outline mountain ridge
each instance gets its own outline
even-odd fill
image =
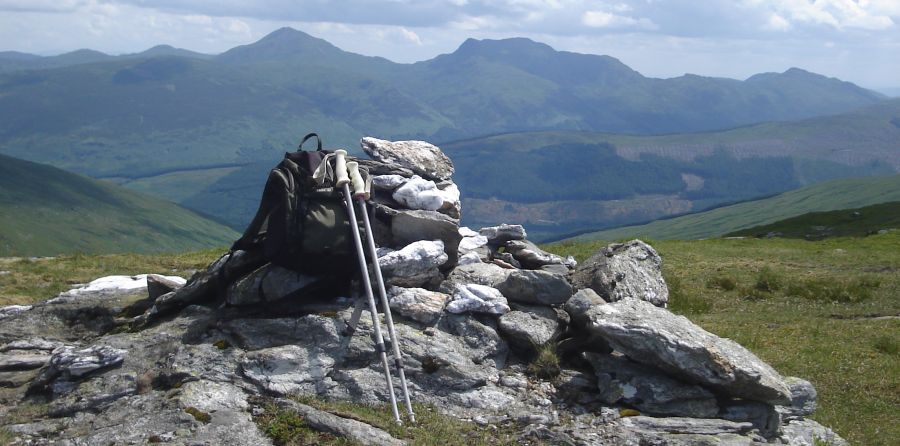
[[[0,155],[0,256],[43,256],[74,253],[167,252],[178,252],[228,244],[237,237],[237,233],[194,212],[160,199],[128,190],[109,183],[91,179],[49,166]]]

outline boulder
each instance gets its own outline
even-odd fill
[[[477,264],[482,263],[481,256],[476,252],[468,252],[459,257],[457,266],[461,266],[473,264]]]
[[[439,210],[439,212],[443,213],[455,219],[461,219],[461,195],[458,186],[450,180],[437,184],[437,186],[443,199],[443,204]]]
[[[421,240],[441,240],[444,244],[444,250],[449,258],[442,268],[449,269],[456,265],[458,260],[458,247],[462,238],[458,230],[458,221],[436,211],[418,210],[401,210],[396,212],[391,219],[391,238],[395,246],[401,246]]]
[[[400,166],[406,168],[427,179],[436,180],[447,180],[454,174],[454,168],[450,159],[437,147],[424,141],[388,141],[366,136],[360,142],[362,149],[374,159],[386,163]]]
[[[497,285],[497,289],[509,300],[526,304],[552,305],[564,303],[573,295],[573,289],[565,277],[543,271],[519,270],[513,270],[505,280]]]
[[[787,422],[781,427],[782,437],[786,443],[792,446],[817,446],[821,445],[836,446],[849,446],[850,443],[845,440],[831,429],[824,426],[811,419],[798,419]]]
[[[569,268],[574,268],[577,264],[573,257],[563,258],[554,254],[545,252],[531,242],[524,240],[511,240],[504,245],[505,251],[518,261],[525,269],[539,269],[544,266],[549,265],[563,265]]]
[[[501,224],[501,225],[481,228],[479,233],[487,238],[489,243],[496,246],[502,245],[512,240],[524,240],[527,235],[523,225]]]
[[[607,340],[614,349],[623,353],[633,360],[659,368],[675,376],[717,391],[724,395],[775,404],[784,404],[790,402],[790,390],[783,378],[770,366],[743,347],[731,340],[719,337],[700,328],[682,316],[677,316],[646,301],[633,299],[626,299],[614,303],[593,306],[584,314],[589,320],[585,328]]]
[[[62,346],[54,350],[47,366],[33,382],[32,387],[39,387],[51,384],[58,379],[64,383],[80,379],[93,372],[122,364],[127,351],[106,346],[92,346],[85,348],[80,348],[73,346]]]
[[[493,264],[484,263],[480,262],[457,266],[448,276],[446,281],[441,286],[442,290],[447,293],[452,293],[456,284],[477,284],[495,287],[506,280],[512,272],[512,270],[502,268]]]
[[[372,175],[372,188],[377,191],[381,190],[386,191],[394,191],[408,181],[408,178],[400,175],[392,174],[387,175]]]
[[[179,280],[156,274],[148,274],[146,278],[148,294],[151,301],[155,301],[158,297],[184,286],[185,282],[183,279]]]
[[[535,306],[522,306],[499,317],[499,331],[510,344],[526,351],[533,352],[539,347],[558,338],[562,331],[562,327],[556,313],[552,308]]]
[[[392,287],[387,290],[391,309],[405,317],[427,325],[430,325],[437,321],[441,315],[447,302],[452,297],[446,294],[438,292],[430,291],[420,288],[412,288]]]
[[[668,416],[706,418],[715,417],[719,411],[715,395],[709,391],[697,385],[682,382],[667,376],[657,369],[635,363],[619,354],[607,355],[586,352],[585,357],[589,361],[596,373],[600,399],[607,404],[625,404],[635,407],[643,413],[659,416]]]
[[[231,305],[246,305],[274,301],[294,294],[320,281],[318,277],[303,274],[272,264],[266,264],[228,286],[226,293],[226,302]]]
[[[572,276],[572,283],[577,289],[591,288],[606,300],[612,302],[624,299],[641,299],[664,308],[668,301],[668,290],[661,272],[662,259],[652,247],[639,240],[633,240],[624,244],[616,244],[603,248],[576,268]]]
[[[458,248],[460,253],[468,253],[473,251],[481,247],[486,245],[488,241],[486,237],[477,234],[473,236],[464,236],[461,240]]]
[[[456,314],[469,312],[484,313],[499,315],[509,312],[510,308],[504,295],[496,289],[488,286],[476,284],[457,284],[453,293],[453,300],[447,305],[446,310],[451,313],[456,313]]]
[[[429,180],[425,180],[415,175],[413,178],[409,179],[392,192],[392,198],[398,203],[410,209],[418,209],[436,211],[440,209],[444,204],[444,198],[434,182]]]
[[[607,304],[601,297],[590,288],[577,291],[565,304],[563,308],[569,315],[573,324],[577,327],[582,328],[587,326],[590,321],[588,313],[593,307]]]
[[[437,285],[443,278],[438,268],[447,262],[448,256],[444,250],[445,244],[440,240],[422,240],[411,243],[399,250],[380,255],[378,261],[386,284],[407,287],[418,287],[428,284]]]
[[[780,413],[783,419],[788,420],[803,418],[813,415],[817,406],[817,393],[813,384],[806,380],[795,377],[785,377],[785,381],[790,388],[791,398],[790,404],[780,406],[776,406],[776,410]]]

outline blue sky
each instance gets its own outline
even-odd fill
[[[759,72],[782,71],[794,66],[877,89],[900,88],[900,0],[636,0],[632,1],[518,0],[355,0],[345,1],[299,0],[0,0],[0,49],[51,55],[87,47],[112,54],[138,52],[160,43],[207,53],[218,53],[238,45],[250,43],[281,26],[290,26],[327,40],[348,51],[381,56],[399,62],[414,62],[452,51],[468,37],[481,38],[528,37],[562,50],[614,56],[649,77],[675,77],[686,73],[742,79]]]

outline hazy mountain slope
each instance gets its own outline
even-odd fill
[[[670,215],[702,210],[713,206],[770,195],[822,181],[846,177],[900,173],[900,100],[891,100],[845,114],[788,122],[762,124],[718,132],[641,136],[565,131],[512,133],[459,141],[441,145],[457,166],[456,178],[463,193],[465,223],[475,226],[520,220],[531,227],[538,238],[652,220]]]
[[[884,230],[900,229],[900,201],[895,201],[856,208],[808,213],[767,224],[743,229],[725,235],[728,236],[763,236],[774,235],[779,237],[796,238],[802,238],[810,240],[816,240],[828,237],[855,236],[864,236],[874,234]]]
[[[108,183],[90,179],[52,167],[0,155],[0,256],[41,256],[80,252],[88,253],[137,252],[177,252],[213,246],[226,246],[239,236],[232,230],[169,202],[134,192]]]
[[[424,138],[435,142],[497,132],[561,129],[646,133],[707,130],[774,119],[794,119],[877,103],[883,96],[850,84],[797,70],[742,81],[692,76],[670,79],[648,79],[611,57],[561,52],[527,39],[467,41],[456,51],[418,64],[397,64],[382,58],[355,55],[297,30],[283,28],[250,45],[240,46],[215,57],[159,46],[135,55],[117,56],[79,52],[37,60],[52,68],[10,71],[0,76],[0,152],[92,175],[138,177],[188,168],[245,164],[276,157],[309,130],[319,131],[330,144],[356,149],[358,138],[369,134],[389,138]],[[10,54],[0,60],[34,61],[26,55]]]
[[[763,225],[810,212],[837,210],[852,208],[900,200],[900,174],[892,176],[835,180],[791,191],[769,198],[741,203],[695,214],[657,221],[645,225],[624,227],[579,235],[571,240],[616,240],[632,238],[659,239],[694,239],[716,237],[746,228]]]

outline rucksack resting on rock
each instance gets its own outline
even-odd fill
[[[345,275],[357,269],[350,234],[350,223],[340,192],[335,186],[333,179],[327,175],[316,177],[317,168],[322,173],[323,161],[333,153],[322,149],[322,141],[316,133],[310,133],[303,138],[298,151],[285,153],[284,158],[269,174],[257,212],[241,238],[234,243],[231,250],[263,250],[264,258],[271,263],[297,272],[321,275],[332,275],[336,272]],[[302,151],[303,144],[314,136],[317,142],[317,151]]]

